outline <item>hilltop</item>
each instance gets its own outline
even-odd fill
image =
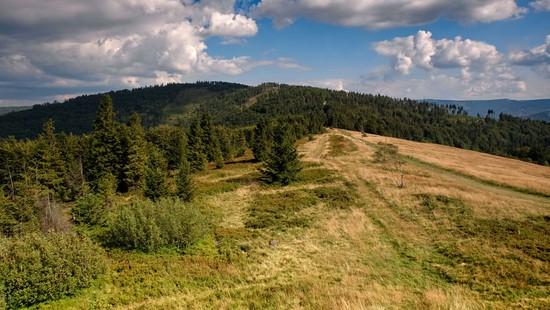
[[[192,84],[173,84],[110,92],[118,120],[126,122],[133,112],[139,114],[146,128],[166,124],[187,127],[194,115],[208,113],[216,124],[232,127],[252,126],[262,119],[300,118],[325,126],[366,132],[418,141],[432,142],[545,164],[550,163],[550,123],[519,118],[504,114],[496,118],[466,116],[465,110],[455,105],[448,106],[384,96],[331,90],[319,88],[268,83],[253,87],[239,84],[220,82],[200,82]],[[90,132],[101,94],[76,97],[61,103],[37,105],[31,109],[0,116],[0,137],[14,136],[18,138],[34,137],[40,133],[44,123],[51,118],[59,132],[78,134]]]
[[[505,158],[449,147],[342,130],[329,130],[323,134],[299,141],[299,149],[305,166],[299,182],[287,187],[265,186],[258,180],[257,165],[246,155],[220,169],[202,172],[196,177],[199,193],[194,206],[216,215],[216,229],[212,241],[204,243],[185,256],[168,253],[156,255],[113,250],[109,255],[110,273],[101,283],[74,297],[43,305],[43,309],[86,309],[91,307],[123,309],[206,308],[274,308],[351,309],[375,307],[422,308],[432,309],[451,308],[481,309],[486,308],[548,308],[549,255],[550,168]],[[375,153],[381,146],[378,142],[395,144],[406,158],[404,169],[406,187],[396,187],[396,175],[391,166],[375,161]]]
[[[444,105],[453,105],[462,106],[468,114],[474,116],[478,115],[485,116],[489,109],[493,111],[495,117],[502,113],[508,114],[514,116],[550,122],[550,99],[522,100],[501,99],[489,100],[449,100],[427,99],[426,101]]]

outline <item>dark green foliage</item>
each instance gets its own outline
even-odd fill
[[[221,153],[220,146],[218,138],[215,134],[215,130],[212,123],[212,120],[209,114],[203,114],[200,120],[200,124],[202,135],[201,139],[203,148],[207,158],[207,162],[214,162],[221,157]]]
[[[202,139],[204,135],[203,129],[199,120],[195,119],[191,125],[189,130],[188,139],[188,160],[190,164],[192,172],[201,171],[206,169],[207,161],[206,147]]]
[[[232,140],[234,133],[222,127],[217,127],[216,130],[215,135],[218,137],[220,148],[222,159],[223,161],[231,160],[235,156],[236,152],[235,146]]]
[[[270,184],[276,183],[283,185],[287,185],[296,180],[301,169],[301,163],[300,163],[297,151],[294,145],[294,141],[291,137],[289,129],[286,125],[280,125],[275,131],[273,145],[265,160],[263,165],[260,169],[262,176],[262,180]]]
[[[184,250],[205,237],[210,232],[210,225],[207,217],[197,208],[189,204],[184,204],[178,200],[168,199],[162,199],[156,203],[150,202],[143,202],[119,207],[116,211],[107,235],[107,242],[112,246],[149,252],[156,251],[163,248],[172,248],[180,250]]]
[[[180,199],[184,201],[188,201],[192,200],[194,192],[194,186],[191,173],[190,165],[185,158],[180,165],[178,172],[176,176],[176,194]]]
[[[22,237],[0,240],[0,287],[3,291],[0,296],[4,296],[7,308],[18,308],[73,295],[83,288],[89,287],[96,278],[103,273],[105,268],[101,249],[86,238],[72,234],[63,234],[53,233],[48,235],[36,234],[31,234]]]
[[[355,202],[356,198],[356,194],[348,189],[344,189],[339,187],[325,187],[317,187],[311,191],[321,200],[327,204],[327,206],[332,208],[349,209]]]
[[[144,129],[141,125],[141,120],[138,114],[133,114],[127,126],[124,127],[125,130],[122,142],[123,156],[122,169],[122,179],[121,186],[122,191],[133,190],[142,188],[144,179],[147,159],[147,155],[145,135]]]
[[[65,180],[65,166],[58,140],[54,132],[55,130],[53,122],[50,118],[44,125],[42,134],[40,134],[37,140],[36,165],[36,178],[39,184],[47,188],[53,193],[61,193],[65,192],[64,182]]]
[[[263,118],[256,126],[254,130],[254,140],[252,145],[252,149],[256,160],[260,161],[264,161],[268,158],[271,151],[272,146],[274,137],[273,128],[273,124]]]
[[[166,123],[168,118],[167,112],[177,114],[182,114],[187,111],[194,111],[190,107],[198,102],[203,102],[215,98],[219,95],[248,87],[240,84],[218,82],[199,82],[191,84],[171,84],[137,88],[130,90],[123,90],[106,93],[112,98],[120,121],[126,122],[133,113],[137,113],[142,117],[144,126],[149,127],[160,125]],[[92,128],[92,123],[95,117],[102,94],[85,95],[70,99],[63,103],[48,103],[33,106],[22,114],[16,113],[0,116],[0,137],[14,136],[18,138],[35,137],[40,133],[42,124],[50,118],[54,120],[60,132],[79,134],[90,132]]]
[[[311,193],[303,191],[286,191],[273,194],[258,194],[248,210],[249,216],[245,224],[249,228],[267,228],[284,229],[300,227],[308,227],[312,220],[311,216],[302,212],[304,210],[315,205],[319,200]]]
[[[263,119],[284,119],[294,130],[297,137],[307,133],[321,132],[325,126],[368,132],[419,141],[426,141],[513,157],[542,164],[550,163],[550,123],[528,120],[503,114],[489,118],[466,116],[464,110],[452,105],[445,106],[405,99],[390,98],[385,96],[326,90],[311,87],[265,84],[254,87],[218,82],[202,82],[194,84],[174,84],[108,93],[114,98],[120,117],[127,120],[133,112],[139,113],[144,119],[147,126],[164,123],[188,124],[196,110],[187,104],[199,104],[201,113],[212,116],[212,124],[222,124],[226,126],[251,126]],[[65,104],[49,104],[36,106],[30,110],[13,113],[7,116],[0,116],[0,136],[14,134],[20,137],[36,136],[40,131],[40,125],[52,117],[62,132],[80,133],[89,131],[100,95],[76,97]],[[172,168],[177,168],[177,160]],[[246,141],[252,142],[249,136]]]
[[[101,225],[105,223],[107,213],[106,204],[104,197],[93,193],[89,193],[81,197],[77,200],[75,205],[71,211],[72,217],[74,222],[78,224],[92,225]]]
[[[165,159],[159,150],[152,146],[150,148],[151,150],[148,157],[147,165],[145,171],[145,177],[144,192],[145,196],[153,200],[156,200],[163,196],[167,194],[167,186],[166,182],[167,172],[167,164]]]
[[[187,137],[183,128],[169,125],[163,125],[152,128],[147,131],[147,140],[159,148],[162,152],[168,163],[169,169],[178,169],[181,160],[187,156],[186,152],[187,146]]]
[[[98,112],[93,126],[94,130],[91,135],[89,148],[87,154],[85,164],[85,171],[87,179],[91,182],[94,188],[97,188],[97,182],[106,175],[110,174],[118,178],[121,173],[121,163],[123,158],[121,140],[121,131],[120,124],[115,122],[112,101],[110,96],[106,95],[101,98]]]

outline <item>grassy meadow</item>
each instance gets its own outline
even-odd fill
[[[263,185],[259,180],[258,166],[249,153],[220,169],[212,168],[196,176],[197,196],[193,204],[212,216],[214,230],[183,255],[168,251],[152,254],[119,250],[107,250],[108,271],[92,286],[73,297],[35,306],[41,309],[283,309],[385,309],[408,308],[437,309],[471,309],[550,308],[550,168],[460,149],[340,130],[331,130],[300,142],[299,150],[304,164],[299,181],[285,187]],[[400,189],[396,184],[398,176],[391,165],[373,161],[379,142],[395,144],[404,158],[405,187]],[[132,196],[115,198],[122,204],[133,200]]]

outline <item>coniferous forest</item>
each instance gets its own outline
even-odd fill
[[[194,84],[173,84],[110,92],[117,115],[117,120],[125,124],[135,112],[141,117],[143,125],[147,128],[165,124],[182,127],[191,126],[193,115],[208,113],[213,124],[234,128],[252,126],[266,118],[278,118],[303,119],[312,128],[332,127],[355,130],[419,141],[432,142],[545,164],[550,163],[550,125],[545,122],[524,119],[503,114],[497,115],[490,111],[485,115],[468,116],[460,106],[444,106],[391,97],[330,90],[310,87],[275,84],[264,84],[254,87],[237,84],[218,82],[199,82]],[[50,118],[54,120],[58,132],[78,134],[90,132],[101,95],[89,95],[75,98],[62,103],[53,103],[34,106],[33,109],[0,116],[0,136],[22,138],[35,137],[42,131],[42,125]]]
[[[88,287],[105,272],[104,249],[116,249],[149,253],[167,250],[185,253],[205,240],[212,228],[211,215],[190,204],[200,189],[194,178],[207,169],[220,169],[235,159],[253,155],[258,165],[258,180],[266,184],[288,185],[298,180],[303,167],[295,147],[296,140],[332,127],[447,145],[511,157],[546,165],[550,162],[550,124],[503,115],[469,116],[457,106],[442,106],[410,100],[306,87],[270,84],[255,87],[215,82],[193,84],[175,84],[80,97],[61,103],[39,105],[30,110],[12,113],[0,118],[0,187],[0,307],[16,308],[73,295],[81,289]],[[121,197],[140,197],[129,203],[120,202]],[[254,223],[258,228],[264,223]]]

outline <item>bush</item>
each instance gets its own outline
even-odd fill
[[[104,224],[106,215],[105,200],[101,196],[94,194],[87,194],[77,199],[75,207],[72,208],[72,216],[74,221],[78,224],[95,225],[99,225]]]
[[[149,252],[157,251],[162,248],[174,248],[180,250],[184,250],[203,238],[208,234],[210,227],[208,219],[199,209],[175,199],[162,199],[156,203],[145,201],[121,207],[116,211],[108,229],[107,238],[107,243],[112,246]]]
[[[88,287],[105,269],[101,249],[88,239],[74,234],[59,233],[44,234],[30,234],[22,237],[0,240],[0,297],[4,298],[3,302],[6,308],[16,308],[28,306],[49,300],[53,300],[68,296],[73,295],[80,289]]]

